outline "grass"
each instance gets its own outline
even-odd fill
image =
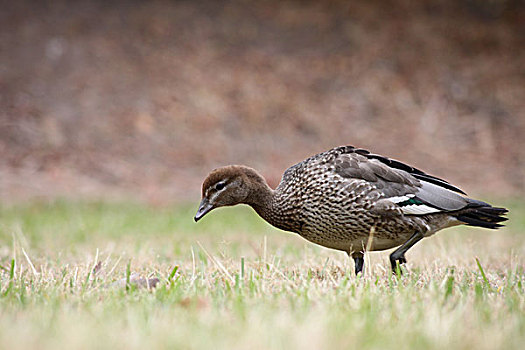
[[[295,236],[271,228],[246,207],[222,209],[213,212],[196,225],[192,220],[195,206],[180,206],[157,208],[131,203],[95,203],[58,201],[0,207],[0,349],[54,349],[177,348],[190,349],[373,348],[400,347],[404,349],[505,349],[520,348],[525,342],[525,289],[524,258],[525,203],[510,202],[511,220],[507,228],[497,231],[468,228],[449,229],[419,243],[407,254],[408,264],[402,277],[392,276],[388,269],[388,252],[367,254],[364,276],[354,277],[352,261],[344,254],[315,246]],[[154,290],[133,282],[139,278],[160,280]]]

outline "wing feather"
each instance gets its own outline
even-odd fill
[[[471,204],[471,200],[463,196],[464,192],[444,180],[425,173],[418,169],[392,159],[370,153],[365,150],[346,147],[335,159],[335,172],[342,177],[352,179],[360,179],[368,182],[375,190],[381,194],[381,200],[377,201],[378,208],[398,211],[407,215],[425,215],[430,213],[456,211],[464,208]]]

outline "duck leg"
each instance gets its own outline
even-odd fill
[[[422,233],[416,232],[402,245],[391,254],[390,257],[391,266],[394,273],[398,270],[398,266],[406,262],[405,254],[409,249],[423,238]]]
[[[364,258],[362,253],[358,253],[356,254],[352,254],[352,258],[354,259],[355,265],[355,273],[356,275],[363,272],[364,264]]]

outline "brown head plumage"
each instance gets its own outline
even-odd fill
[[[202,185],[202,199],[199,208],[195,217],[196,222],[210,211],[218,207],[226,206],[230,206],[242,203],[250,204],[250,197],[262,186],[268,187],[263,177],[253,169],[245,166],[237,165],[231,165],[215,169],[209,173]]]

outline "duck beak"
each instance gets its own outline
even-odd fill
[[[214,208],[213,205],[212,205],[209,203],[207,198],[203,198],[200,204],[197,212],[194,218],[195,222],[197,222],[198,221],[210,211]]]

